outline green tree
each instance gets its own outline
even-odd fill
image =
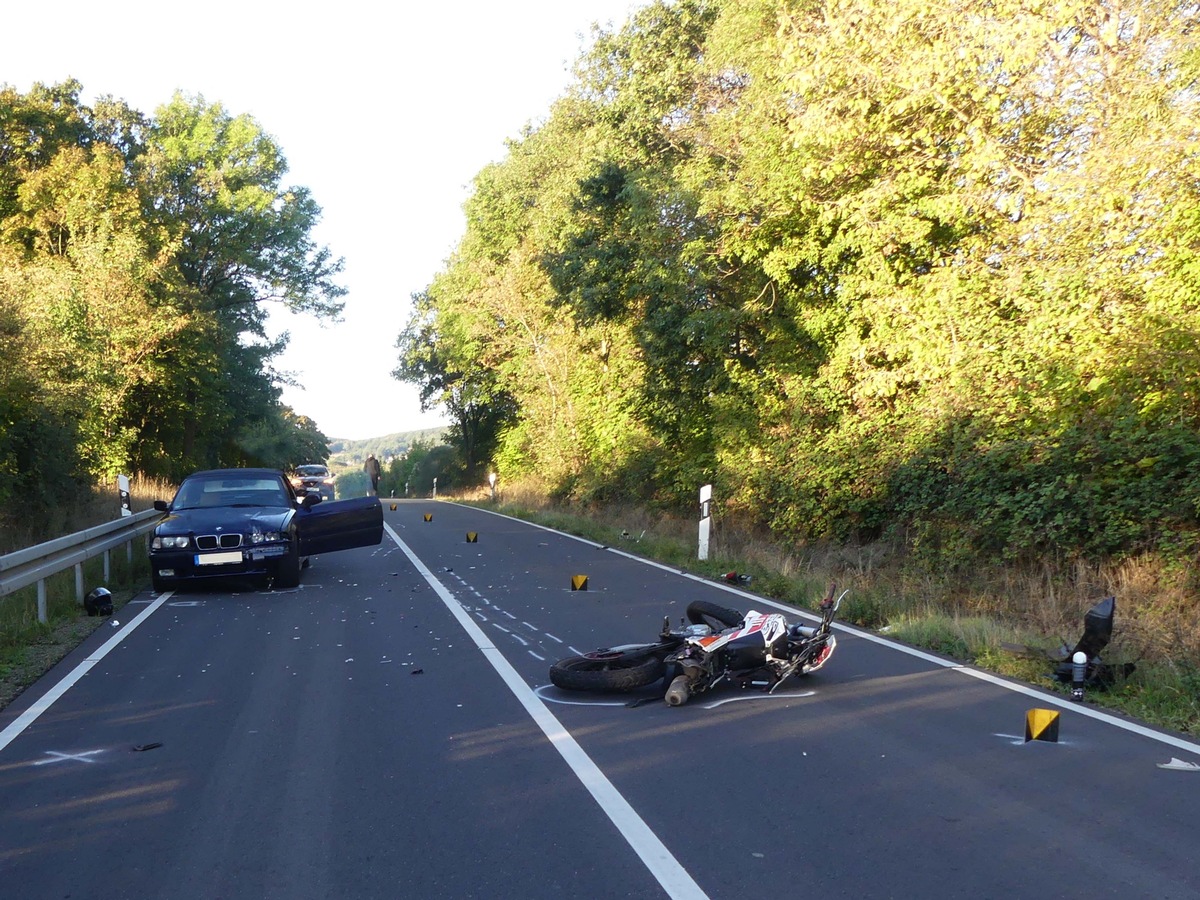
[[[92,138],[87,109],[78,101],[82,86],[78,81],[69,80],[59,85],[48,86],[37,83],[24,95],[8,85],[0,85],[0,222],[17,212],[18,191],[26,176],[51,162],[63,148],[86,146]],[[4,240],[22,242],[22,235],[5,228]]]
[[[383,472],[380,482],[380,495],[400,497],[415,496],[418,492],[417,486],[413,482],[413,476],[423,465],[434,445],[426,441],[416,440],[407,451],[392,458]],[[364,479],[364,493],[366,483]]]
[[[1111,464],[1124,455],[1147,461],[1144,479],[1128,468],[1116,481],[1144,485],[1143,499],[1164,483],[1155,470],[1178,452],[1150,453],[1145,441],[1112,448],[1112,436],[1158,428],[1127,399],[1162,383],[1130,346],[1162,344],[1164,308],[1145,302],[1167,285],[1163,264],[1179,241],[1157,227],[1165,210],[1195,208],[1189,153],[1194,113],[1189,72],[1177,63],[1194,55],[1193,11],[1186,7],[965,3],[954,17],[936,16],[919,3],[848,2],[822,6],[744,5],[727,7],[713,39],[710,63],[732,87],[709,115],[729,249],[772,277],[772,295],[791,303],[794,320],[822,351],[813,368],[788,366],[786,346],[754,374],[765,395],[787,400],[763,405],[761,462],[741,480],[747,507],[766,496],[795,498],[774,506],[776,525],[795,534],[871,534],[915,520],[979,537],[992,548],[1069,547],[1111,551],[1111,540],[1092,541],[1107,511],[1128,522],[1128,513],[1111,506]],[[1193,332],[1189,291],[1170,288],[1175,332]],[[1014,440],[1031,448],[1018,485],[1007,479]],[[1193,415],[1176,392],[1168,416]],[[1183,489],[1186,464],[1173,476]]]
[[[78,491],[82,479],[106,479],[119,470],[178,477],[197,467],[254,463],[285,466],[302,459],[325,458],[324,438],[313,423],[283,407],[272,361],[284,344],[264,339],[265,302],[279,302],[303,315],[336,316],[343,291],[332,281],[341,265],[310,237],[320,211],[304,189],[283,187],[286,165],[278,147],[249,116],[231,117],[219,106],[178,96],[151,120],[109,96],[84,106],[77,81],[49,87],[37,84],[26,94],[0,86],[0,322],[7,348],[0,374],[0,471],[24,499],[51,504]]]
[[[197,328],[175,351],[176,381],[148,400],[155,405],[153,444],[181,446],[184,466],[238,462],[240,452],[223,437],[272,416],[279,397],[265,366],[283,345],[264,343],[266,303],[278,302],[299,313],[335,318],[345,291],[334,281],[343,264],[311,239],[320,211],[305,188],[283,186],[287,165],[279,147],[250,116],[231,116],[221,105],[179,95],[157,112],[145,135],[146,150],[135,167],[147,201],[143,214],[171,242],[179,284],[162,299],[181,314],[198,317]],[[207,372],[240,373],[245,382],[234,398]],[[198,422],[219,423],[201,433]]]
[[[900,537],[952,563],[958,553],[1129,552],[1173,531],[1195,534],[1198,526],[1197,312],[1196,9],[1185,4],[963,2],[949,16],[917,0],[684,2],[644,7],[622,30],[598,33],[571,92],[476,179],[463,241],[424,295],[403,341],[409,378],[443,392],[459,372],[504,385],[516,407],[494,455],[505,477],[537,473],[563,494],[685,497],[710,476],[733,509],[794,539]]]
[[[68,502],[81,485],[82,465],[76,451],[77,437],[74,422],[49,401],[47,387],[37,374],[30,332],[23,307],[15,299],[21,285],[12,283],[21,270],[19,257],[10,248],[0,245],[0,337],[6,350],[0,357],[0,523],[8,533],[15,533],[18,518],[42,507]]]
[[[140,217],[138,196],[126,180],[123,161],[111,147],[101,144],[90,151],[79,147],[64,148],[46,165],[28,175],[18,191],[19,210],[6,221],[10,229],[23,235],[28,250],[24,261],[14,269],[11,284],[26,309],[26,321],[36,352],[32,361],[56,405],[78,422],[79,451],[93,477],[106,478],[127,470],[138,434],[133,398],[139,386],[162,377],[161,353],[186,327],[187,319],[159,308],[153,293],[161,283],[162,260],[151,256]]]
[[[519,408],[513,396],[498,380],[493,370],[471,363],[466,371],[451,368],[442,354],[444,346],[436,340],[434,310],[428,293],[414,296],[414,314],[397,342],[401,361],[392,376],[418,385],[422,409],[426,411],[439,405],[449,413],[453,423],[445,441],[457,450],[465,479],[472,484],[480,481],[493,459],[504,429],[516,420]]]
[[[290,407],[278,406],[270,414],[243,426],[233,439],[237,446],[237,453],[246,464],[289,470],[306,463],[325,463],[328,459],[327,440],[312,420],[304,416],[297,416]]]

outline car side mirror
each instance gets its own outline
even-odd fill
[[[320,494],[307,494],[301,501],[301,507],[307,509],[321,502],[323,498]]]
[[[155,500],[153,503],[153,508],[158,511],[162,511],[164,512],[169,511],[169,505],[166,501],[160,500]]]

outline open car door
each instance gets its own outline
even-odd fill
[[[348,499],[319,502],[312,505],[302,505],[296,515],[301,557],[366,546],[374,546],[382,543],[383,515],[382,505],[377,497],[367,496]]]

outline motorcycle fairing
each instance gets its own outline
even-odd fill
[[[786,619],[778,613],[765,614],[751,609],[747,613],[741,626],[727,629],[717,634],[697,638],[689,637],[686,642],[702,649],[707,653],[713,653],[731,643],[748,643],[748,639],[757,636],[756,646],[771,646],[782,636],[786,637]]]
[[[710,636],[688,638],[687,642],[695,651],[703,654],[705,658],[722,661],[720,665],[730,673],[745,673],[761,669],[766,664],[786,661],[788,647],[787,624],[785,617],[777,613],[765,614],[751,609],[741,624]]]

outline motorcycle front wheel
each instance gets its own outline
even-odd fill
[[[567,657],[553,664],[549,672],[551,682],[559,688],[577,691],[630,691],[650,684],[662,678],[665,670],[665,663],[659,656],[649,652],[644,648],[631,648],[622,650],[599,650],[580,656]]]

